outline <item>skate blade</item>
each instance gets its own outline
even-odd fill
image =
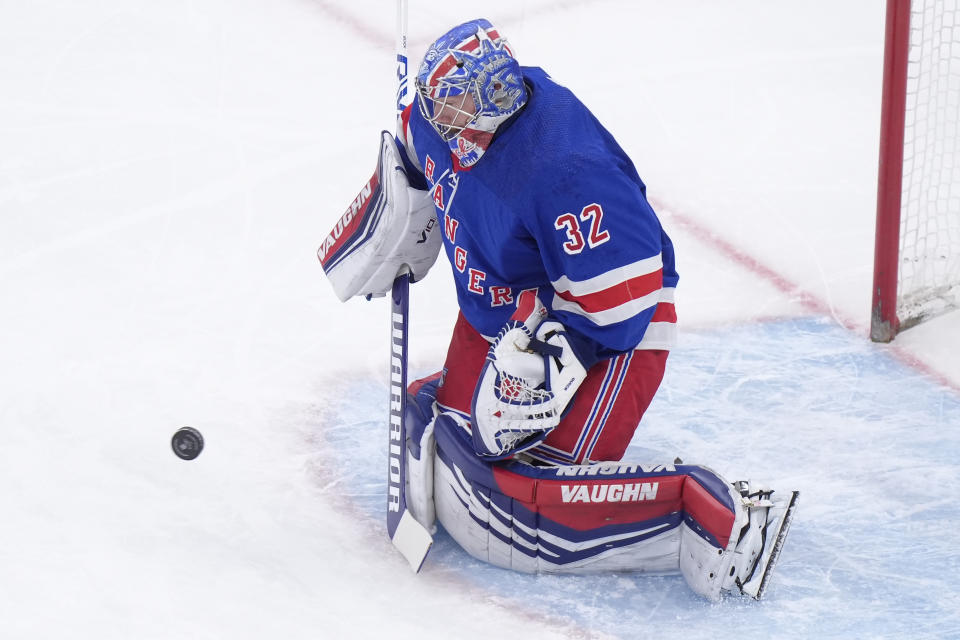
[[[770,577],[778,560],[793,518],[799,494],[798,490],[794,491],[781,520],[773,542],[768,551],[765,549],[761,556],[760,561],[763,567],[761,574],[753,577],[741,586],[742,593],[758,600],[762,598],[768,586]]]

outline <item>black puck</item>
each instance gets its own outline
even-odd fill
[[[184,460],[192,460],[198,457],[203,449],[204,443],[202,435],[197,429],[190,427],[182,427],[174,433],[171,443],[175,455]]]

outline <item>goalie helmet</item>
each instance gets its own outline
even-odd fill
[[[527,93],[519,65],[506,41],[486,19],[477,19],[457,26],[439,38],[428,48],[416,78],[419,109],[423,116],[447,142],[456,161],[462,169],[476,163],[487,148],[497,128],[526,103]]]

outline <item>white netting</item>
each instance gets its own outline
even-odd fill
[[[898,311],[902,324],[907,326],[922,319],[960,305],[960,0],[914,0],[912,4],[904,152]]]

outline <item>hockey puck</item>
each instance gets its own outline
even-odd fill
[[[198,457],[203,450],[204,442],[202,435],[197,429],[190,427],[182,427],[174,433],[171,443],[175,455],[184,460],[192,460]]]

